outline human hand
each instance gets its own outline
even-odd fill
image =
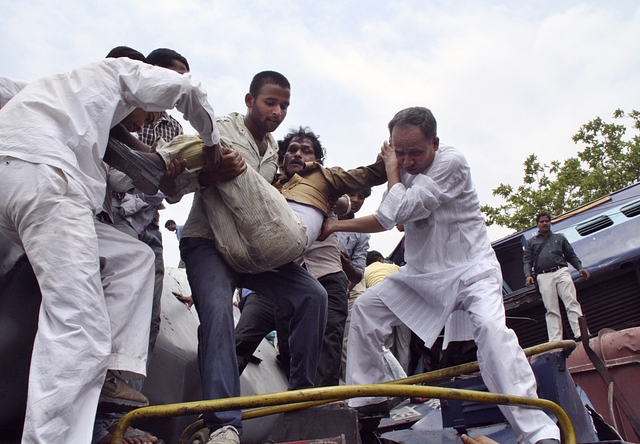
[[[394,148],[391,145],[388,141],[384,141],[381,150],[380,154],[384,161],[387,171],[392,170],[398,170],[398,163]]]
[[[181,161],[177,159],[173,159],[166,169],[163,179],[172,180],[178,176],[183,173],[186,168],[187,160],[183,160]]]
[[[333,208],[334,211],[337,216],[343,216],[348,214],[351,210],[351,201],[348,195],[345,194],[336,199],[335,204]]]
[[[193,299],[191,296],[185,296],[178,292],[172,291],[172,294],[181,302],[186,304],[189,310],[190,310],[191,306],[194,304]]]
[[[579,272],[585,279],[586,280],[590,278],[590,274],[587,270],[583,269],[580,269]]]
[[[218,181],[227,181],[232,179],[243,173],[247,167],[241,155],[236,151],[230,148],[221,148],[221,159],[215,164],[211,161],[207,160],[207,164],[203,168],[199,175],[199,180],[201,185],[206,186]]]
[[[336,221],[331,219],[325,219],[319,236],[317,240],[319,241],[323,241],[330,235],[336,231],[333,227],[335,225]]]
[[[526,279],[525,283],[527,287],[529,287],[534,284],[534,280],[533,276],[528,276]]]
[[[340,253],[340,257],[343,268],[347,267],[352,266],[350,256],[345,252],[341,250]]]
[[[167,196],[175,196],[179,191],[176,184],[175,179],[178,176],[183,173],[186,168],[187,162],[186,160],[179,161],[178,159],[173,159],[166,169],[164,175],[159,184],[159,189]]]
[[[387,186],[389,190],[396,184],[401,182],[401,177],[400,170],[397,157],[393,148],[388,141],[384,141],[381,150],[380,156],[382,157],[385,164],[385,170],[387,177]]]
[[[206,162],[205,168],[209,167],[211,169],[216,169],[221,160],[222,156],[222,148],[219,143],[212,146],[204,146],[203,150],[203,154],[205,158]]]

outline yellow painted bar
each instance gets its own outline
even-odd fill
[[[428,386],[415,386],[410,384],[422,383],[479,370],[476,362],[378,384],[325,387],[212,400],[144,407],[131,411],[120,420],[112,437],[112,444],[120,444],[125,430],[136,421],[141,419],[191,415],[207,412],[254,408],[243,413],[243,420],[302,408],[342,399],[367,396],[384,396],[425,397],[498,404],[523,405],[532,406],[552,412],[558,420],[558,424],[563,434],[565,444],[576,444],[576,438],[571,422],[563,409],[551,401],[483,392]],[[528,356],[559,348],[571,349],[576,347],[576,342],[569,340],[544,344],[526,349],[525,352]],[[260,408],[267,406],[279,406],[275,408]]]

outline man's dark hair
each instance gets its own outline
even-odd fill
[[[106,58],[120,58],[124,57],[139,61],[146,63],[149,63],[144,55],[138,51],[132,48],[125,46],[118,46],[114,48],[107,54]]]
[[[551,217],[549,213],[545,212],[541,212],[536,215],[536,224],[539,222],[540,218],[545,217],[545,216],[549,218],[550,222],[551,221]]]
[[[320,136],[315,134],[309,127],[304,127],[300,126],[297,130],[291,128],[284,139],[278,142],[279,148],[279,154],[280,164],[282,164],[285,154],[291,142],[296,139],[307,139],[311,141],[314,149],[314,155],[318,163],[323,164],[325,159],[326,151],[319,141]]]
[[[168,220],[167,220],[165,224],[165,228],[169,229],[168,228],[169,226],[173,224],[173,225],[177,225],[175,221],[170,219]]]
[[[383,258],[383,255],[379,252],[375,250],[372,250],[367,253],[366,260],[366,265],[368,266],[373,263],[379,261],[380,258]]]
[[[249,92],[252,96],[257,97],[260,92],[262,88],[265,84],[274,84],[282,87],[283,88],[290,89],[290,84],[286,77],[279,73],[274,71],[264,71],[255,75],[252,80],[250,85]]]
[[[176,60],[184,64],[188,71],[190,71],[190,67],[186,58],[177,52],[171,49],[165,48],[158,48],[149,53],[146,58],[150,64],[166,68],[171,68],[173,65],[173,61]]]
[[[354,194],[361,194],[363,195],[365,199],[371,196],[372,190],[372,188],[367,188],[363,190],[362,190]]]
[[[424,107],[411,107],[398,112],[389,123],[388,126],[390,134],[392,134],[394,127],[397,126],[401,127],[418,126],[429,141],[433,140],[437,135],[437,123],[431,111]]]

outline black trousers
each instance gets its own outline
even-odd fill
[[[242,373],[264,336],[275,329],[278,337],[279,353],[278,359],[287,374],[290,360],[289,347],[289,321],[283,313],[279,311],[269,299],[261,295],[251,294],[245,299],[240,319],[235,329],[236,341],[236,353],[238,362],[239,372]],[[339,385],[342,346],[345,323],[348,312],[348,279],[342,271],[323,276],[318,280],[327,292],[328,300],[327,322],[315,382],[315,386]]]

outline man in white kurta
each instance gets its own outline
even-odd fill
[[[125,120],[130,129],[146,120],[146,111],[159,111],[176,107],[185,114],[209,146],[219,141],[213,110],[206,100],[206,93],[191,79],[168,70],[123,58],[102,60],[64,74],[50,76],[29,84],[0,110],[0,232],[23,247],[34,269],[43,296],[31,364],[26,415],[22,441],[26,443],[90,443],[98,399],[107,369],[118,371],[123,378],[135,379],[145,375],[153,285],[153,255],[150,249],[139,242],[139,248],[121,247],[132,240],[113,228],[96,222],[94,218],[104,199],[106,184],[102,160],[111,127]]]
[[[333,231],[355,231],[376,232],[390,229],[403,223],[406,235],[405,266],[360,296],[353,307],[347,356],[347,384],[370,384],[384,381],[382,346],[393,326],[404,323],[423,339],[427,347],[433,344],[453,310],[465,310],[471,319],[481,372],[486,385],[493,392],[532,397],[536,397],[536,380],[513,331],[506,328],[501,288],[502,281],[499,264],[489,242],[469,167],[463,155],[453,147],[440,146],[436,133],[436,123],[429,109],[416,107],[400,111],[389,124],[391,145],[385,142],[382,150],[388,177],[388,190],[374,215],[358,219],[325,223],[324,235]],[[559,439],[559,430],[550,418],[541,410],[500,406],[521,443],[534,443],[546,439]],[[358,407],[383,402],[385,398],[355,398],[349,401],[351,406]]]

